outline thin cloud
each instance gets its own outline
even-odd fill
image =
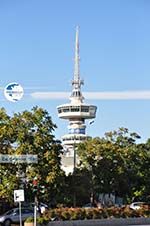
[[[150,100],[150,91],[148,90],[144,90],[142,91],[116,91],[112,92],[108,91],[104,92],[83,92],[83,97],[84,95],[85,99],[105,100]],[[68,92],[35,92],[31,93],[32,98],[37,99],[67,99],[70,97],[70,93]]]
[[[35,92],[31,93],[31,96],[36,99],[65,99],[69,98],[70,93],[64,92]]]

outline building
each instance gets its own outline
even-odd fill
[[[63,119],[68,120],[69,123],[68,128],[68,133],[63,136],[62,137],[62,144],[64,148],[64,154],[62,157],[62,168],[65,170],[66,174],[73,171],[76,166],[76,162],[79,160],[76,161],[75,144],[84,141],[89,137],[86,133],[86,127],[85,120],[92,119],[96,117],[96,113],[97,107],[93,105],[91,105],[84,103],[84,98],[81,91],[81,85],[84,85],[83,80],[80,79],[80,69],[79,42],[79,30],[77,26],[76,30],[75,51],[75,57],[74,74],[72,82],[72,90],[70,98],[70,103],[65,104],[57,106],[58,116],[59,118]]]

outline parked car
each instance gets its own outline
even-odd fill
[[[43,214],[47,209],[48,211],[48,205],[43,203],[40,203],[38,207],[38,211]]]
[[[16,208],[12,209],[8,211],[2,215],[0,217],[0,224],[5,226],[9,226],[13,223],[19,223],[20,221],[19,208]],[[35,216],[34,215],[34,210],[32,209],[26,208],[22,208],[21,211],[22,222],[23,222],[29,217]]]
[[[130,209],[137,210],[141,208],[145,205],[147,204],[143,202],[134,202],[130,204],[129,207]]]
[[[41,213],[44,213],[46,209],[47,211],[49,207],[48,206],[48,205],[41,202],[40,202],[37,207],[37,211]],[[27,208],[31,208],[34,209],[35,203],[31,202],[33,203],[23,203],[23,207]]]

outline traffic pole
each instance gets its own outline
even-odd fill
[[[19,201],[19,214],[20,226],[22,226],[22,222],[21,209],[21,201]]]

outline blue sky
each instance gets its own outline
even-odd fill
[[[85,102],[97,105],[98,109],[95,121],[91,126],[87,126],[87,132],[92,136],[103,136],[105,132],[118,129],[120,127],[127,127],[132,132],[137,132],[142,137],[141,141],[146,141],[150,136],[150,12],[150,0],[81,0],[25,0],[0,0],[0,7],[0,99],[1,107],[6,108],[8,115],[25,110],[31,110],[32,107],[37,105],[47,110],[58,127],[54,133],[58,139],[67,132],[67,122],[60,119],[57,116],[56,106],[64,103],[68,103],[70,100],[49,97],[41,99],[37,92],[71,92],[71,81],[73,77],[74,63],[74,54],[75,32],[76,25],[79,25],[80,31],[79,35],[80,43],[80,68],[81,76],[84,80],[85,84],[82,90],[85,92],[98,92],[93,99],[86,99]],[[25,93],[23,98],[16,103],[12,103],[6,100],[3,94],[4,87],[11,82],[17,82],[23,86]],[[122,93],[126,92],[126,98],[123,100]]]

